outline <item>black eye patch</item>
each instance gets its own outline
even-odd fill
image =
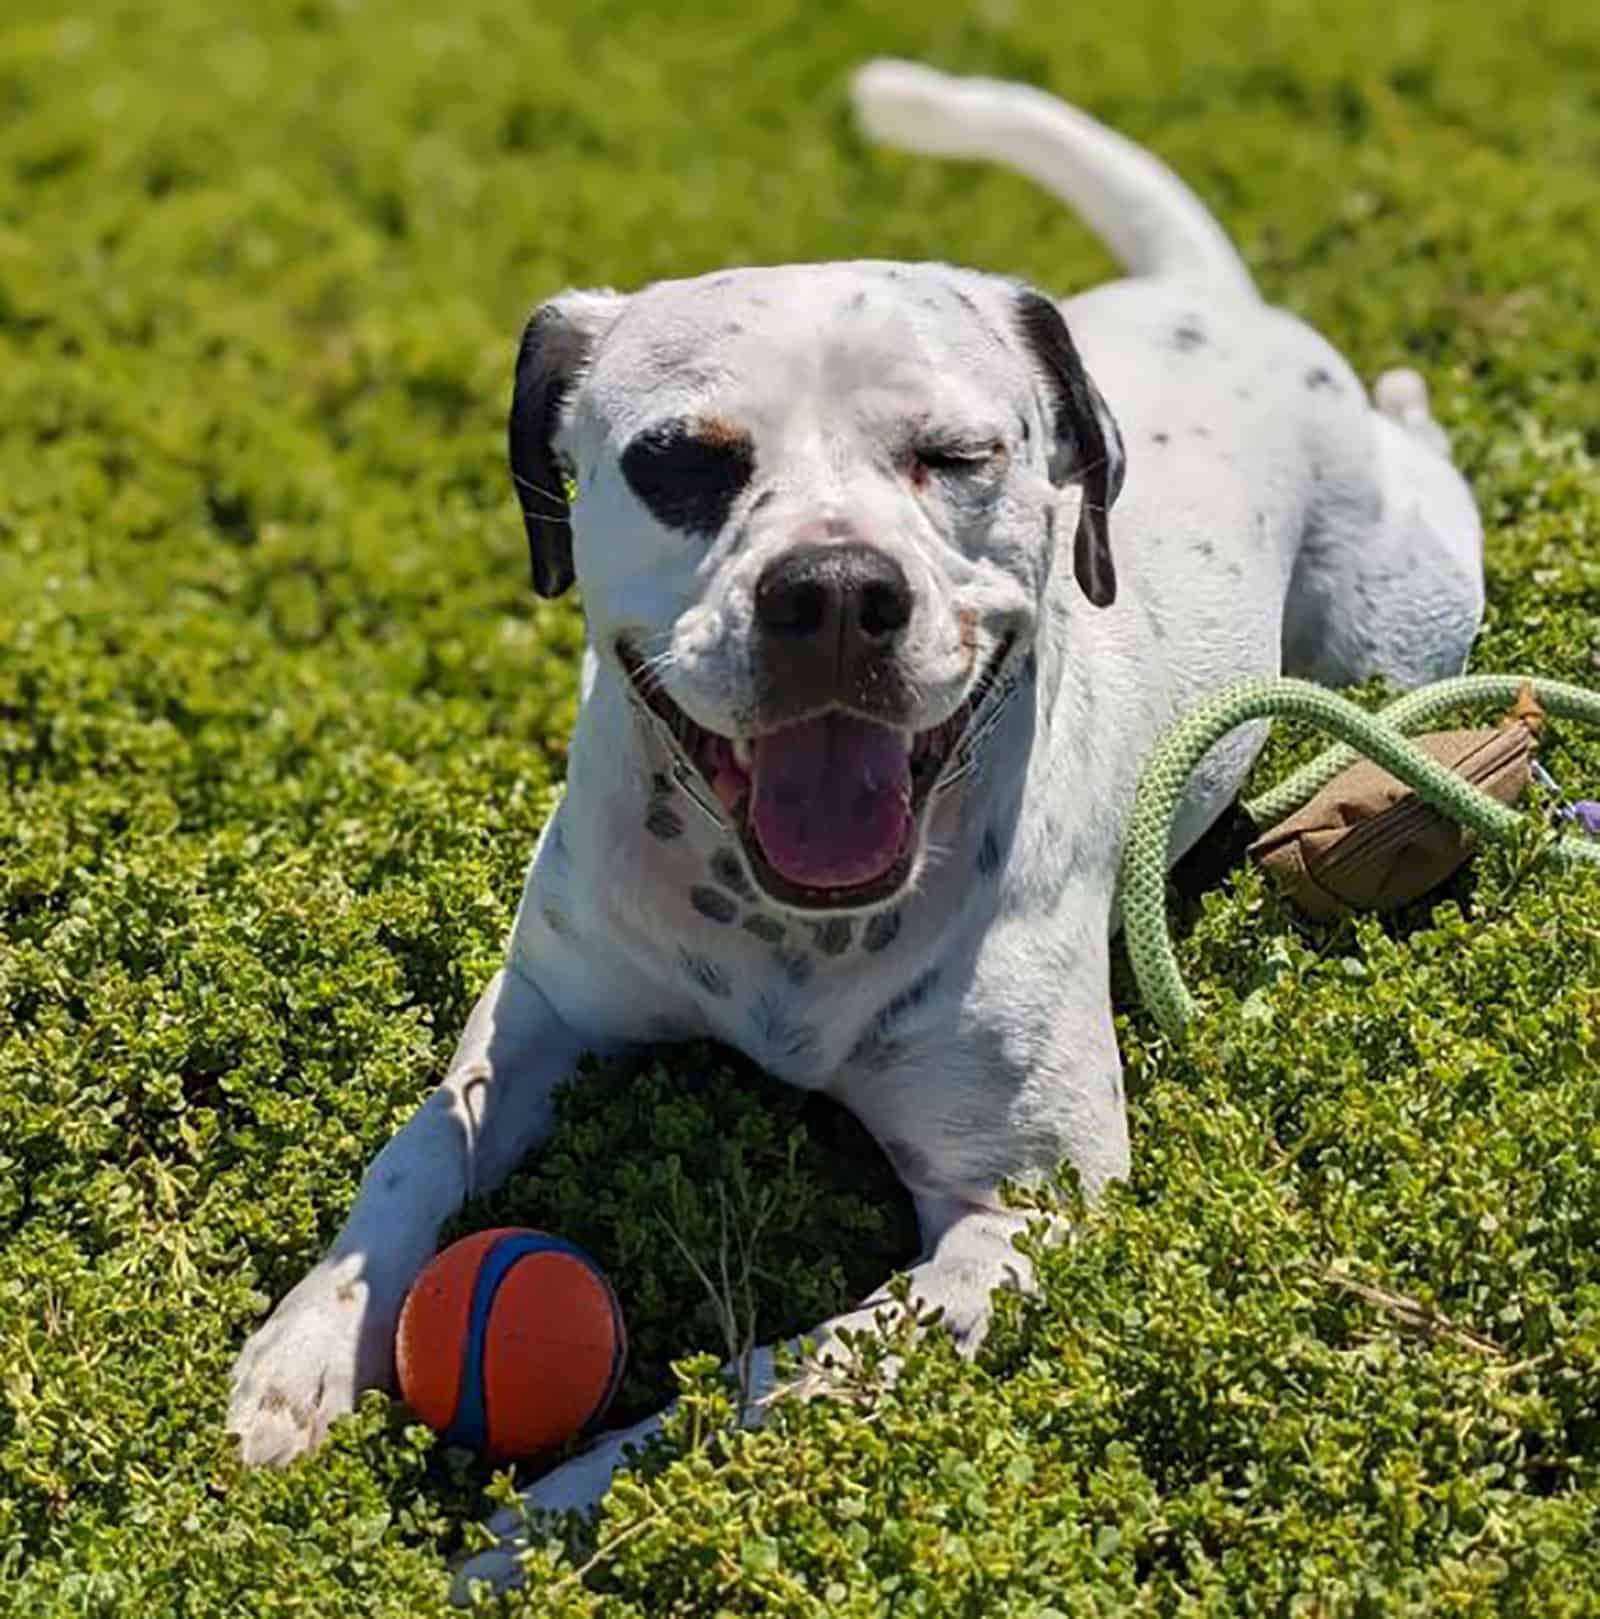
[[[714,420],[670,422],[644,430],[630,442],[621,457],[621,468],[630,487],[663,525],[690,534],[713,538],[725,525],[732,507],[753,476],[755,453],[748,435],[729,424]]]

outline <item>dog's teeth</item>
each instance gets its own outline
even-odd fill
[[[745,738],[733,738],[731,746],[734,759],[739,768],[748,773],[752,766],[753,754],[750,743]]]

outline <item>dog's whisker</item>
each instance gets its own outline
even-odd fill
[[[541,520],[570,526],[570,520],[568,516],[569,504],[564,493],[558,493],[538,485],[513,469],[512,478],[518,488],[549,503],[553,509],[549,514],[541,514]]]
[[[676,647],[669,644],[661,652],[642,658],[641,669],[648,678],[657,678],[664,672],[678,665],[682,660],[681,654]]]

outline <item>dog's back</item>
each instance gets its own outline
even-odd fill
[[[1165,618],[1170,607],[1189,618],[1209,593],[1207,570],[1167,554],[1174,507],[1197,510],[1187,538],[1198,560],[1256,574],[1252,583],[1283,602],[1278,656],[1283,670],[1338,685],[1380,674],[1405,687],[1459,671],[1483,613],[1481,524],[1471,494],[1450,461],[1448,439],[1431,417],[1425,386],[1412,371],[1391,371],[1378,379],[1375,411],[1344,357],[1301,320],[1264,306],[1238,251],[1195,193],[1154,155],[1045,91],[1010,82],[953,77],[911,62],[880,59],[858,69],[851,89],[859,123],[873,137],[923,154],[999,161],[1031,177],[1072,206],[1118,256],[1134,281],[1091,290],[1062,304],[1085,359],[1121,424],[1129,446],[1121,554],[1137,571],[1142,548],[1125,543],[1147,495],[1167,518],[1144,547],[1146,611]],[[1204,656],[1182,662],[1202,687],[1214,676]],[[1284,542],[1277,556],[1253,540],[1274,533]],[[1281,569],[1282,580],[1262,579],[1261,570]]]

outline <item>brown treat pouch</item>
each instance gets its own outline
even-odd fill
[[[1473,833],[1417,797],[1411,789],[1371,761],[1360,761],[1336,777],[1302,808],[1251,843],[1248,853],[1306,913],[1327,921],[1357,910],[1392,909],[1418,898],[1453,874],[1469,857],[1477,841]],[[1514,804],[1528,786],[1540,715],[1527,694],[1502,728],[1429,733],[1410,739],[1434,759],[1505,805]]]

